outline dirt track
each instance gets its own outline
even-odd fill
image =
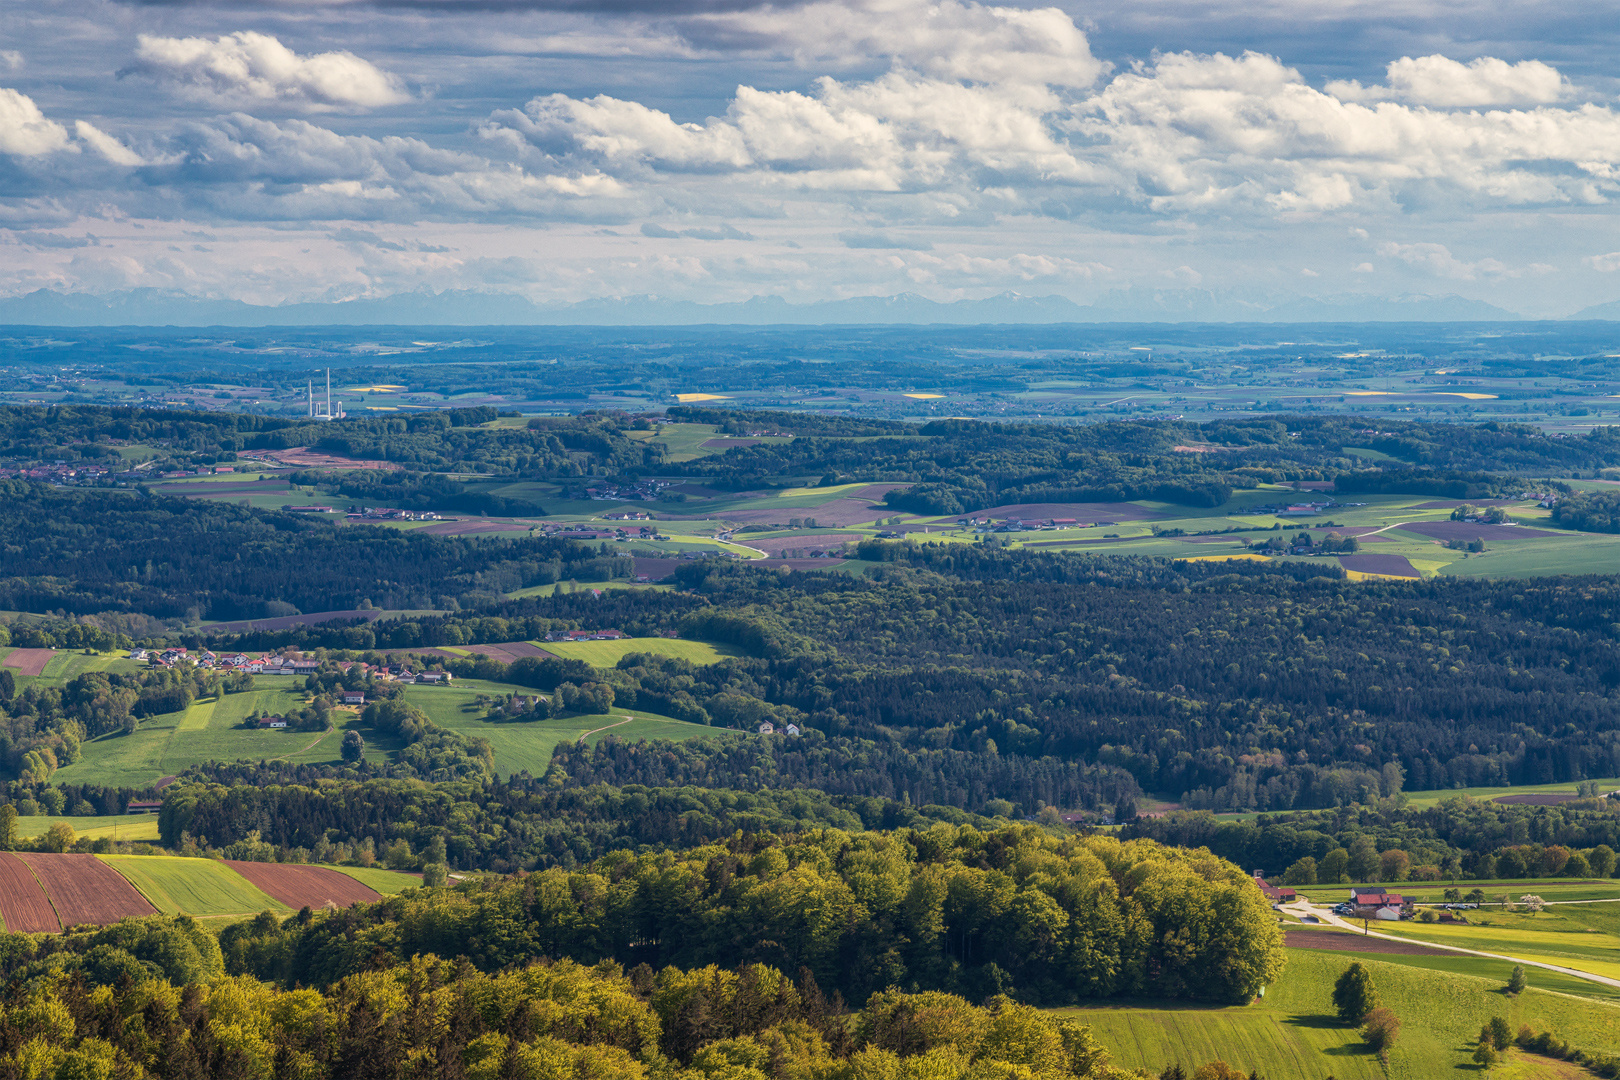
[[[0,852],[0,916],[4,921],[6,931],[10,933],[53,933],[60,930],[60,923],[46,895],[26,864],[12,854]]]
[[[294,909],[306,908],[319,909],[329,906],[346,907],[354,903],[370,903],[381,899],[380,894],[343,873],[315,866],[234,861],[227,860],[226,864],[255,886],[278,901]]]
[[[46,891],[64,928],[82,924],[107,925],[128,917],[139,917],[157,914],[156,910],[123,876],[93,855],[21,853],[16,857],[26,862]]]

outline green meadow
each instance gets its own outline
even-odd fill
[[[554,642],[533,642],[537,646],[562,658],[582,660],[596,667],[612,668],[625,656],[634,653],[647,653],[683,659],[700,666],[715,663],[725,658],[742,655],[740,651],[727,645],[691,640],[649,637],[624,639],[616,641]]]
[[[585,740],[589,745],[608,733],[632,741],[642,739],[668,739],[677,741],[700,736],[724,734],[725,730],[689,723],[641,711],[614,708],[609,714],[572,716],[525,722],[492,722],[476,702],[477,694],[539,693],[530,688],[466,680],[449,687],[415,686],[407,689],[405,698],[440,726],[489,740],[494,751],[496,770],[503,778],[524,770],[538,777],[549,768],[553,748],[561,743]]]
[[[281,714],[304,707],[305,693],[290,688],[262,689],[196,702],[185,711],[143,719],[133,734],[109,733],[83,743],[81,759],[58,770],[54,777],[58,782],[144,787],[193,765],[213,762],[284,760],[296,763],[337,762],[342,734],[349,727],[358,727],[367,742],[367,758],[382,763],[397,746],[358,724],[358,719],[339,720],[337,728],[327,733],[239,728],[250,712]]]
[[[155,907],[164,914],[184,914],[196,916],[218,916],[254,914],[265,910],[285,914],[291,910],[254,886],[224,863],[210,859],[139,855],[105,855],[99,857],[129,881]]]
[[[138,814],[132,815],[80,816],[55,816],[43,815],[19,817],[16,822],[17,835],[27,840],[44,835],[54,823],[63,822],[73,828],[76,837],[105,838],[121,841],[154,841],[158,839],[158,820],[156,814]]]
[[[1170,1007],[1152,1004],[1054,1010],[1089,1025],[1119,1066],[1157,1071],[1177,1061],[1188,1071],[1217,1057],[1235,1068],[1273,1078],[1318,1078],[1330,1074],[1339,1080],[1430,1080],[1474,1067],[1470,1059],[1480,1027],[1494,1015],[1503,1015],[1515,1031],[1522,1024],[1554,1031],[1577,1046],[1610,1052],[1620,1049],[1620,1006],[1534,987],[1515,999],[1505,996],[1498,981],[1444,968],[1427,969],[1369,958],[1306,950],[1289,950],[1287,967],[1259,1004],[1236,1007]],[[1333,982],[1351,962],[1359,962],[1370,972],[1381,1004],[1392,1009],[1403,1025],[1386,1070],[1354,1030],[1338,1022],[1330,1000]],[[1515,1052],[1511,1066],[1526,1076],[1549,1075],[1542,1064]]]

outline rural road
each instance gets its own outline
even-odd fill
[[[583,744],[587,738],[600,732],[606,731],[630,722],[633,720],[633,716],[625,716],[623,719],[613,724],[607,725],[587,732],[581,735],[576,742],[579,744]]]
[[[1419,943],[1427,947],[1473,956],[1498,959],[1551,971],[1614,988],[1620,989],[1620,981],[1579,970],[1520,957],[1480,951],[1423,940],[1368,931],[1364,936],[1410,944]],[[1298,916],[1311,915],[1329,925],[1359,933],[1363,933],[1351,923],[1331,913],[1331,908],[1324,906],[1314,906],[1305,901],[1297,901],[1293,904],[1283,906],[1282,910]]]

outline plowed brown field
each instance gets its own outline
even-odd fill
[[[43,886],[64,927],[86,924],[106,925],[127,917],[138,917],[156,914],[156,910],[125,878],[93,855],[20,853],[17,857],[27,863]]]
[[[15,668],[21,676],[38,676],[55,653],[54,649],[27,649],[19,648],[13,650],[0,662],[0,666]]]
[[[228,865],[255,886],[287,906],[296,909],[307,907],[317,909],[329,906],[346,907],[353,903],[370,903],[381,899],[380,894],[347,875],[325,868],[304,865],[227,861]]]
[[[14,855],[0,852],[0,915],[9,933],[58,932],[60,925],[45,893],[27,866]]]

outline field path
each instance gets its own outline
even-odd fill
[[[194,702],[182,715],[176,729],[188,731],[207,729],[211,720],[215,708],[220,700],[216,697],[205,703]]]
[[[583,733],[577,740],[578,744],[583,744],[586,739],[593,735],[631,722],[634,718],[630,716],[625,716],[621,721]]]
[[[298,750],[279,757],[267,759],[268,760],[286,760],[297,754],[302,754],[307,752],[312,749],[322,741],[329,735],[335,731],[336,727],[330,727],[323,731],[310,743]]]
[[[1620,988],[1620,981],[1581,970],[1516,956],[1481,951],[1433,942],[1423,941],[1423,945],[1437,949],[1467,955],[1504,960],[1530,967],[1547,970],[1614,988]],[[1361,933],[1360,929],[1331,912],[1331,908],[1325,905],[1317,907],[1302,900],[1294,904],[1283,906],[1284,910],[1296,915],[1312,915],[1331,925],[1354,932]],[[1410,944],[1414,939],[1404,937],[1366,931],[1363,936]]]

